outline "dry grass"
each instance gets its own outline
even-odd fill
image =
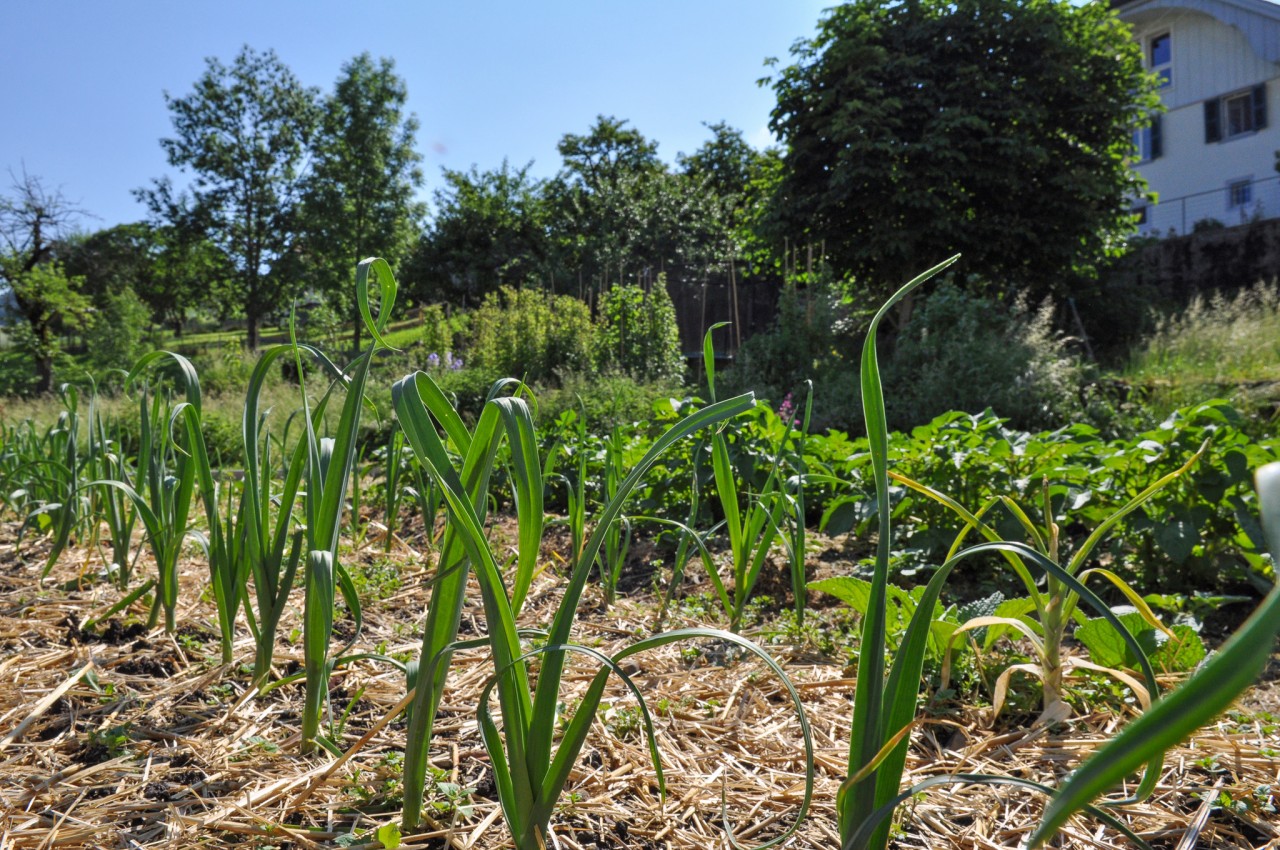
[[[207,576],[200,562],[184,563],[179,636],[117,624],[90,635],[78,627],[116,598],[106,584],[75,590],[76,577],[97,567],[93,553],[70,553],[40,587],[41,544],[16,552],[12,525],[0,535],[0,848],[100,847],[141,848],[240,847],[377,847],[372,830],[397,818],[395,755],[404,744],[403,676],[387,666],[362,661],[341,669],[333,679],[335,710],[351,709],[337,737],[347,756],[296,756],[301,685],[284,686],[259,699],[247,691],[247,672],[218,667],[212,606],[199,597]],[[648,755],[621,687],[608,698],[552,827],[560,850],[726,847],[720,797],[739,840],[751,844],[779,832],[801,800],[803,768],[797,725],[782,691],[760,665],[723,659],[713,646],[691,661],[675,647],[641,658],[637,679],[654,709],[670,787],[660,801]],[[1280,848],[1280,818],[1210,807],[1200,796],[1207,791],[1247,800],[1262,785],[1280,788],[1280,735],[1257,720],[1223,720],[1171,755],[1159,789],[1148,803],[1123,810],[1130,824],[1157,847]],[[1124,721],[1098,712],[1053,730],[989,729],[985,710],[960,708],[927,716],[916,733],[908,770],[911,779],[961,772],[997,772],[1052,784]],[[487,850],[508,845],[475,721],[474,704],[490,671],[483,652],[456,657],[434,740],[433,828],[405,839],[405,845]],[[961,786],[930,791],[902,808],[897,846],[916,848],[1013,848],[1031,832],[1044,802],[1014,787]],[[780,647],[812,719],[819,761],[814,810],[792,846],[837,847],[833,800],[844,770],[853,681],[807,647]],[[386,653],[416,653],[429,560],[402,546],[394,554],[403,582],[389,598],[367,604],[363,648],[385,644]],[[607,612],[595,599],[584,603],[576,638],[607,650],[652,627],[653,599],[635,595]],[[1118,847],[1124,840],[1087,818],[1076,818],[1060,841],[1063,847]],[[559,593],[549,570],[535,586],[524,620],[532,626],[548,619]],[[1275,679],[1247,696],[1249,710],[1280,713]],[[462,635],[483,629],[478,596],[463,615]],[[443,782],[472,790],[467,811],[452,807]],[[302,661],[298,643],[277,650],[277,663],[286,670]],[[253,644],[246,630],[235,648],[237,658],[249,663]],[[590,671],[583,668],[568,687],[584,688]],[[280,630],[287,638],[300,613],[295,609]]]

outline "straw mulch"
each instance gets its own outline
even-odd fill
[[[144,629],[137,610],[90,632],[80,626],[119,597],[104,583],[75,588],[76,579],[100,569],[97,553],[70,552],[41,584],[44,544],[28,542],[19,553],[11,524],[0,532],[0,848],[379,847],[373,832],[399,818],[398,755],[404,744],[404,676],[386,665],[360,661],[337,671],[331,691],[343,758],[297,755],[301,684],[284,686],[261,698],[246,692],[246,670],[220,668],[212,607],[200,594],[208,578],[198,560],[184,565],[179,634]],[[553,824],[554,844],[563,850],[727,848],[725,815],[739,842],[750,847],[778,834],[793,820],[805,792],[801,735],[785,692],[763,665],[706,642],[695,651],[673,647],[639,658],[634,675],[654,712],[668,785],[662,800],[632,700],[619,684],[607,700]],[[1132,827],[1158,848],[1280,848],[1280,816],[1262,811],[1268,785],[1277,790],[1269,803],[1280,806],[1280,732],[1265,712],[1280,715],[1279,664],[1250,694],[1239,711],[1169,755],[1159,790],[1149,802],[1122,810]],[[950,773],[1003,773],[1052,785],[1125,720],[1102,711],[1044,731],[992,725],[988,709],[934,705],[914,733],[908,780]],[[509,845],[474,716],[476,699],[491,671],[481,651],[456,656],[436,731],[428,831],[404,837],[404,846],[486,850]],[[1044,800],[1015,787],[945,786],[920,795],[899,810],[894,843],[903,848],[1013,848],[1023,841],[1038,820]],[[809,648],[775,645],[809,712],[818,758],[813,807],[791,846],[838,848],[833,802],[845,768],[852,674]],[[430,560],[399,544],[390,557],[401,583],[387,598],[368,602],[360,649],[414,655],[423,616]],[[596,597],[585,599],[575,637],[606,652],[653,628],[654,600],[640,593],[607,610]],[[1082,816],[1058,840],[1063,847],[1124,847],[1124,838]],[[524,618],[529,625],[548,624],[559,594],[550,570],[536,584]],[[286,674],[300,665],[299,603],[280,630],[277,669]],[[583,665],[563,694],[568,711],[593,670]],[[462,632],[483,632],[479,599],[464,615]],[[238,661],[251,662],[253,645],[246,630],[235,648]],[[373,544],[355,555],[368,563],[383,557]],[[1226,795],[1251,807],[1224,805]],[[706,625],[675,619],[667,625]]]

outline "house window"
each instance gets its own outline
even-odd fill
[[[1152,37],[1148,43],[1148,65],[1151,71],[1156,74],[1160,81],[1159,87],[1164,88],[1172,84],[1171,34],[1167,32]]]
[[[1204,101],[1205,136],[1207,143],[1223,141],[1260,131],[1267,127],[1266,84],[1260,84],[1247,90]]]
[[[1247,92],[1225,98],[1226,130],[1226,137],[1231,137],[1254,131],[1255,127],[1252,92]]]
[[[1252,203],[1252,179],[1243,179],[1230,182],[1227,189],[1228,201],[1228,209],[1232,210],[1248,206]]]
[[[1134,131],[1133,142],[1139,162],[1145,162],[1160,158],[1163,154],[1162,116],[1156,115],[1150,117],[1151,122],[1149,126]]]

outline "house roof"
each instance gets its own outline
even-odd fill
[[[1203,13],[1241,30],[1257,53],[1269,62],[1280,62],[1280,3],[1269,0],[1111,0],[1111,5],[1124,20],[1136,23],[1148,15],[1172,9],[1183,9]]]

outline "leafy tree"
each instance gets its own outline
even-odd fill
[[[707,125],[713,136],[691,155],[679,154],[677,160],[685,175],[716,198],[723,212],[723,222],[731,230],[722,237],[725,251],[730,251],[743,274],[766,270],[776,271],[785,249],[782,240],[774,247],[761,238],[761,222],[767,214],[781,170],[781,157],[778,148],[771,147],[759,152],[747,142],[741,131],[721,122]]]
[[[176,137],[160,140],[170,165],[195,172],[189,198],[175,193],[167,177],[137,193],[158,218],[183,229],[193,228],[206,235],[234,265],[234,295],[248,322],[248,347],[257,349],[259,325],[265,315],[292,294],[293,281],[269,273],[273,265],[292,248],[296,234],[303,173],[318,122],[317,91],[303,87],[272,50],[260,53],[245,45],[229,69],[215,58],[206,59],[206,70],[191,93],[179,99],[166,95]]]
[[[687,176],[700,182],[712,191],[732,209],[736,209],[745,196],[758,167],[758,162],[764,155],[753,148],[745,139],[741,131],[723,122],[706,125],[711,131],[713,136],[691,155],[679,154],[676,160]]]
[[[217,248],[200,234],[187,232],[173,226],[156,227],[144,222],[120,225],[69,239],[58,251],[64,257],[67,274],[84,278],[84,292],[93,298],[97,309],[108,309],[108,300],[128,289],[147,306],[150,318],[180,335],[189,313],[199,305],[214,305],[226,291],[230,269]]]
[[[367,256],[382,256],[395,266],[409,253],[426,208],[413,198],[423,179],[414,140],[419,125],[414,115],[406,115],[407,87],[394,70],[394,61],[385,57],[375,61],[367,52],[344,64],[333,93],[326,99],[311,175],[306,181],[303,209],[309,275],[340,309],[351,310],[354,349],[359,350],[362,322],[355,311],[352,290],[356,265]]]
[[[84,292],[95,299],[128,286],[146,288],[146,281],[152,275],[154,245],[153,230],[146,222],[120,225],[86,234],[75,234],[64,241],[57,250],[69,275],[84,277]]]
[[[0,288],[7,290],[12,307],[6,323],[14,330],[19,346],[32,356],[36,370],[36,392],[47,393],[53,390],[54,360],[60,349],[60,335],[63,331],[80,329],[89,322],[90,299],[81,291],[83,279],[67,275],[56,259],[56,249],[81,213],[57,191],[47,190],[40,179],[24,172],[20,178],[14,175],[11,195],[0,198]]]
[[[1141,190],[1141,179],[1128,167],[1132,130],[1155,103],[1151,81],[1127,29],[1104,3],[1075,4],[1062,0],[854,0],[827,11],[815,36],[792,47],[794,62],[770,79],[778,100],[769,125],[785,145],[785,172],[776,191],[771,225],[774,234],[825,242],[826,255],[863,290],[876,299],[914,272],[956,251],[963,253],[962,269],[1001,285],[1032,285],[1041,292],[1088,271],[1119,244],[1131,228],[1128,199]]]
[[[615,118],[600,116],[587,135],[566,134],[558,146],[566,164],[563,173],[548,185],[548,201],[552,208],[553,236],[564,271],[599,289],[637,277],[651,281],[664,272],[674,277],[698,275],[727,252],[723,209],[698,182],[667,170],[656,155],[657,145]]]
[[[179,335],[191,312],[198,309],[209,309],[222,318],[228,317],[238,286],[236,270],[232,261],[217,244],[197,228],[179,225],[153,229],[155,253],[152,273],[145,286],[139,289],[138,295],[151,309],[153,317]]]
[[[92,323],[84,331],[87,359],[101,379],[107,369],[129,369],[147,350],[147,326],[152,315],[149,307],[135,292],[132,286],[126,284],[120,289],[100,293],[94,300]]]
[[[465,304],[475,303],[505,285],[519,285],[546,272],[549,254],[548,219],[544,182],[529,178],[531,163],[521,168],[512,168],[505,160],[500,169],[482,172],[473,166],[470,171],[443,170],[444,187],[434,192],[435,214],[405,277],[411,281],[415,295]]]
[[[568,172],[590,190],[598,190],[610,184],[616,184],[622,177],[643,173],[655,173],[665,169],[657,155],[657,144],[648,140],[637,130],[626,127],[627,121],[601,115],[586,135],[565,134],[557,146]]]

